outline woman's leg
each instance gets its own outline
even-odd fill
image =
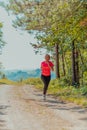
[[[49,76],[45,76],[41,75],[41,78],[43,82],[44,86],[43,90],[43,94],[46,95],[48,87],[51,77]]]

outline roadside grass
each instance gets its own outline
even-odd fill
[[[19,86],[23,84],[22,82],[16,82],[11,80],[5,79],[0,79],[0,85],[4,85],[2,84],[9,85],[18,85]]]
[[[13,81],[6,79],[0,79],[0,84],[7,84],[7,85],[15,83]]]
[[[85,107],[87,107],[87,88],[86,86],[79,88],[74,88],[76,87],[66,85],[61,82],[59,81],[61,80],[56,79],[52,79],[49,85],[48,92],[46,92],[50,95],[54,96],[54,97],[59,99],[60,100],[68,102],[71,102],[79,105]],[[33,86],[41,91],[43,90],[43,84],[40,78],[30,78],[28,79],[16,82],[6,79],[0,79],[0,84],[14,85],[21,86],[25,85],[25,84],[29,85],[33,85]]]
[[[76,88],[72,86],[63,85],[63,83],[59,82],[61,81],[57,79],[53,79],[53,81],[52,79],[49,85],[48,92],[46,92],[50,95],[55,96],[53,97],[58,98],[63,101],[70,102],[80,105],[84,107],[87,107],[87,95],[85,95],[83,94],[87,91],[86,89],[87,87],[81,88]],[[25,83],[23,84],[28,84],[33,85],[38,89],[42,91],[43,89],[43,84],[40,78],[31,78],[27,79],[23,81]]]

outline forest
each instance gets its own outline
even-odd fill
[[[77,89],[82,88],[80,89],[84,89],[84,95],[86,95],[87,97],[87,1],[85,0],[45,0],[8,0],[8,3],[6,4],[3,3],[1,4],[10,14],[15,16],[15,18],[13,22],[13,26],[18,29],[23,29],[21,30],[26,31],[29,33],[34,33],[37,40],[37,44],[31,43],[31,45],[34,49],[35,53],[42,53],[44,48],[48,53],[50,53],[52,59],[55,64],[55,70],[56,78],[59,82],[63,82],[63,85],[72,86]],[[0,50],[2,50],[2,48],[5,44],[3,41],[2,36],[3,34],[1,30],[3,27],[2,23],[0,23]],[[1,64],[0,62],[0,66],[2,66]]]

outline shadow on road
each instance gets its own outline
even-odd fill
[[[65,110],[65,111],[69,110],[73,112],[74,115],[76,112],[81,115],[84,114],[86,117],[78,119],[81,120],[87,121],[87,109],[85,108],[83,108],[79,106],[72,103],[68,103],[61,101],[57,99],[56,99],[50,95],[47,96],[47,100],[45,101],[41,100],[42,96],[42,95],[37,92],[35,95],[38,97],[39,97],[40,100],[38,102],[40,103],[38,104],[44,106],[45,104],[45,107],[48,107],[52,109],[61,110]]]
[[[4,117],[6,114],[5,110],[9,107],[11,106],[5,105],[0,105],[0,130],[9,130],[5,128],[6,126],[6,119],[5,121]]]

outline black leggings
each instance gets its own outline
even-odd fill
[[[43,82],[44,86],[43,90],[43,94],[46,94],[50,80],[51,80],[51,76],[47,76],[41,75],[41,78]]]

